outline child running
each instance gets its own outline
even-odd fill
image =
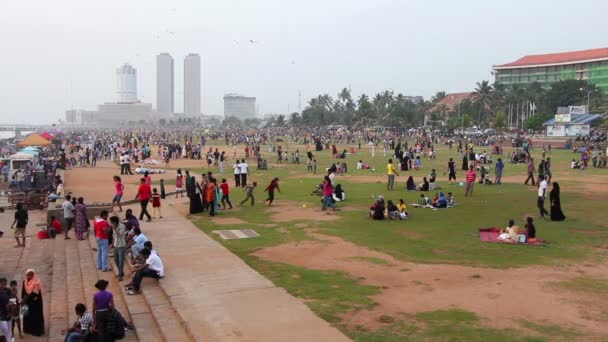
[[[230,209],[234,208],[233,207],[230,201],[229,196],[229,186],[226,179],[224,179],[226,178],[222,179],[220,187],[222,196],[221,197],[221,201],[224,211],[226,208],[226,203],[228,203]]]
[[[246,194],[246,198],[242,201],[239,203],[242,205],[249,199],[251,199],[251,206],[255,205],[254,204],[254,197],[253,192],[256,186],[257,186],[257,182],[254,182],[251,184],[246,185],[245,190]]]
[[[152,197],[153,217],[154,218],[158,217],[157,216],[157,212],[159,218],[164,218],[162,217],[161,206],[161,197],[159,193],[158,192],[157,188],[154,188],[151,197]]]
[[[268,194],[268,199],[267,197],[266,202],[268,202],[268,206],[272,206],[271,205],[274,200],[274,194],[275,188],[280,194],[279,182],[278,184],[279,180],[278,178],[274,178],[265,190]]]
[[[117,205],[119,208],[119,212],[122,212],[121,201],[121,199],[123,195],[124,190],[124,186],[121,181],[121,179],[118,175],[113,177],[115,189],[115,193],[114,197],[112,201],[112,212],[114,211],[114,207]]]

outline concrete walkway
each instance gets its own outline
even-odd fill
[[[163,203],[163,218],[141,226],[163,259],[167,276],[158,282],[191,335],[199,341],[349,341],[347,337],[310,311],[306,305],[266,279],[221,245],[198,229],[194,224],[181,215],[170,203],[176,200],[168,199]],[[140,211],[133,207],[135,214]]]

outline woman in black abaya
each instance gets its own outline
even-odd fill
[[[552,221],[562,221],[566,218],[563,213],[561,207],[560,192],[560,188],[558,183],[554,181],[553,187],[550,193],[550,217]]]
[[[190,214],[194,214],[198,213],[203,212],[203,208],[202,201],[201,197],[202,191],[199,184],[196,181],[194,176],[192,176],[190,181],[192,185],[191,184],[192,188],[190,198]]]

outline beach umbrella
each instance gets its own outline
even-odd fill
[[[39,135],[45,139],[50,140],[54,139],[54,137],[51,133],[47,132],[43,132],[45,133],[42,133]]]

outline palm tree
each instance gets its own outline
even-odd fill
[[[349,100],[351,100],[351,94],[349,89],[344,87],[338,95],[338,99],[343,103],[345,103]]]
[[[479,107],[479,115],[478,120],[481,125],[484,119],[484,115],[483,115],[489,106],[493,90],[493,88],[488,81],[485,80],[481,82],[478,82],[473,97],[475,102]]]
[[[357,104],[360,109],[363,105],[369,104],[369,96],[368,96],[364,93],[360,95],[357,101]]]
[[[376,118],[379,119],[381,111],[381,107],[382,109],[384,108],[383,99],[382,95],[379,93],[377,94],[376,94],[372,101],[373,106],[374,105],[376,112]]]
[[[334,102],[332,98],[329,94],[325,93],[325,94],[319,96],[320,103],[327,111],[331,111],[333,103]]]

